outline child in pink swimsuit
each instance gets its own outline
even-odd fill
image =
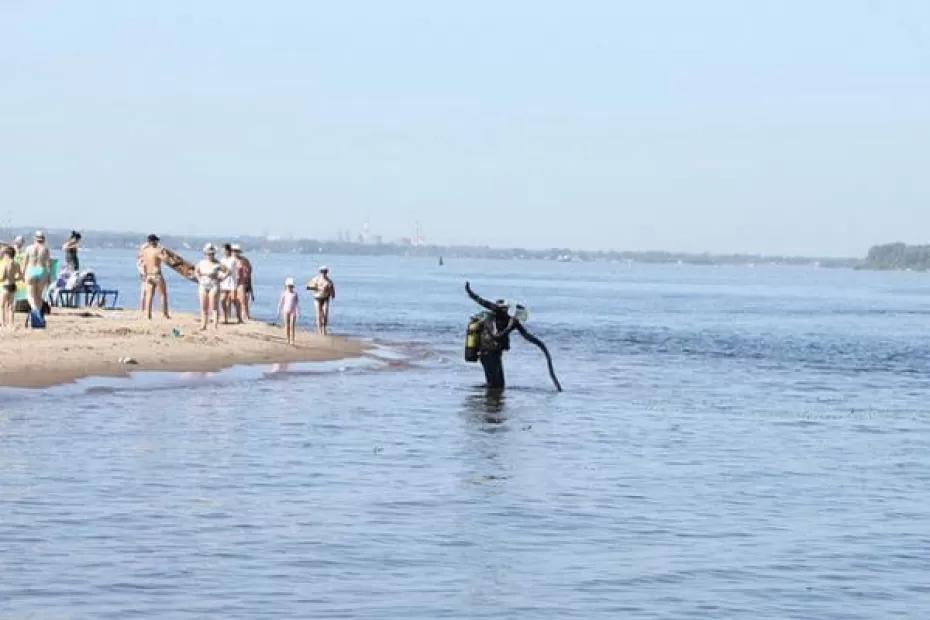
[[[280,297],[278,307],[278,313],[281,317],[286,329],[287,343],[292,345],[296,345],[296,325],[299,314],[299,296],[295,289],[295,284],[293,278],[287,278],[285,281],[285,288]]]

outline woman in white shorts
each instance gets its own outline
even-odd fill
[[[238,287],[239,261],[233,253],[231,244],[228,243],[224,245],[224,257],[219,261],[225,268],[228,274],[220,283],[220,301],[223,313],[224,323],[228,324],[231,312],[231,308],[235,308],[239,323],[243,323],[241,309],[236,294]]]

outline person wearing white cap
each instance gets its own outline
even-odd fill
[[[228,276],[228,270],[216,258],[216,248],[211,242],[203,247],[204,258],[194,267],[198,282],[199,299],[201,314],[201,330],[206,330],[211,311],[214,317],[214,327],[218,329],[220,312],[219,303],[220,282]]]
[[[329,276],[329,268],[325,265],[320,267],[318,275],[308,282],[306,289],[312,291],[314,297],[316,308],[316,318],[318,333],[322,335],[327,335],[330,313],[331,302],[336,298],[336,291],[334,283]]]
[[[22,267],[24,275],[28,288],[28,300],[33,314],[37,312],[41,313],[43,296],[44,291],[50,282],[51,270],[51,258],[49,249],[45,242],[45,233],[39,229],[34,236],[34,242],[24,250],[24,257]]]
[[[296,345],[296,325],[299,314],[299,296],[295,288],[295,283],[293,278],[288,277],[285,281],[284,286],[284,290],[280,297],[278,307],[278,314],[281,318],[285,328],[287,341],[288,345]]]

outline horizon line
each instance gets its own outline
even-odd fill
[[[185,233],[165,232],[158,236],[212,241],[217,237],[224,237],[229,240],[248,239],[258,239],[268,242],[310,242],[353,247],[389,247],[438,250],[447,249],[489,250],[499,252],[521,252],[534,253],[561,252],[579,255],[643,255],[656,254],[687,257],[778,259],[820,261],[862,261],[862,256],[822,256],[786,253],[765,253],[746,251],[690,251],[659,249],[580,249],[567,246],[557,246],[534,248],[514,246],[498,246],[487,244],[480,245],[463,243],[444,244],[431,242],[417,244],[404,242],[404,238],[374,242],[364,242],[308,237],[282,236],[269,233],[226,235],[203,233]],[[90,228],[81,230],[69,228],[58,228],[38,226],[0,226],[3,235],[21,235],[28,238],[35,230],[42,230],[48,234],[66,236],[73,230],[86,234],[100,234],[118,236],[139,236],[143,241],[149,233],[133,230],[121,230]],[[874,243],[872,247],[904,242]]]

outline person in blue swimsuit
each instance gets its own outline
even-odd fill
[[[51,268],[51,258],[50,251],[45,242],[46,240],[44,232],[40,230],[35,232],[34,243],[24,250],[22,268],[27,286],[28,301],[33,312],[41,312],[43,305],[43,297],[45,289],[50,284]]]

